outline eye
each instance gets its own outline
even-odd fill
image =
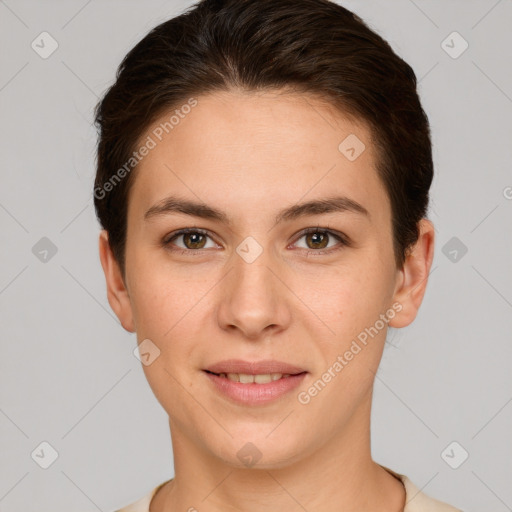
[[[322,254],[329,253],[340,249],[344,246],[349,246],[350,244],[348,238],[340,233],[335,233],[327,229],[318,228],[309,228],[303,232],[295,244],[300,240],[304,238],[305,239],[306,247],[300,247],[306,249],[309,253]],[[338,241],[338,248],[335,243],[334,245],[329,247],[329,244],[333,239]]]
[[[194,228],[184,228],[165,237],[162,243],[167,249],[178,252],[190,254],[194,252],[200,253],[200,250],[219,247],[205,230]],[[350,246],[350,239],[341,233],[336,233],[328,229],[317,227],[315,228],[309,228],[303,231],[298,239],[293,245],[296,245],[301,239],[305,239],[306,247],[298,247],[304,249],[309,253],[320,255],[336,251],[346,246]],[[339,241],[336,247],[329,243],[334,241]],[[182,245],[174,242],[181,239]],[[212,241],[208,247],[208,239]]]
[[[216,245],[212,240],[213,245],[207,246],[207,239],[212,239],[204,230],[193,228],[187,228],[178,231],[166,237],[163,241],[164,245],[172,250],[176,250],[179,252],[187,252],[189,253],[198,250],[216,247]],[[174,241],[182,238],[182,246],[175,244]],[[168,246],[175,246],[178,248],[170,247]]]

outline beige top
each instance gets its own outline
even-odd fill
[[[461,510],[447,504],[434,499],[421,492],[406,476],[398,474],[386,467],[382,466],[385,469],[400,480],[401,480],[404,486],[406,494],[406,504],[403,512],[462,512]],[[166,481],[156,487],[141,499],[115,512],[149,512],[150,503],[153,497],[160,488],[169,481]]]

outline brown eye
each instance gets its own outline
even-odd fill
[[[331,231],[319,228],[310,228],[304,232],[300,238],[295,242],[295,246],[300,240],[305,239],[305,246],[299,247],[304,249],[311,254],[316,254],[320,255],[334,251],[350,245],[348,238],[341,234],[336,234]],[[336,241],[339,243],[330,243]]]
[[[308,247],[315,249],[322,249],[326,247],[329,239],[329,235],[324,232],[316,232],[312,233],[305,234]]]
[[[204,247],[206,238],[205,235],[198,233],[187,233],[182,235],[185,246],[190,249],[200,249]]]
[[[217,245],[213,243],[207,247],[208,240],[212,238],[205,232],[195,229],[183,229],[167,237],[163,241],[163,245],[167,247],[171,250],[175,250],[185,252],[189,252],[214,247]],[[182,240],[181,244],[176,242]]]

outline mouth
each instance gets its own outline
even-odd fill
[[[265,404],[283,397],[300,385],[309,372],[303,368],[278,361],[271,360],[256,362],[251,362],[240,360],[225,360],[210,366],[202,371],[213,385],[213,389],[222,396],[237,404],[254,406]]]
[[[234,373],[217,373],[205,370],[205,372],[218,377],[230,380],[230,381],[245,384],[249,384],[253,383],[260,384],[266,384],[283,379],[287,379],[288,378],[307,373],[306,371],[301,372],[297,373],[288,374],[278,373],[254,374]]]
[[[238,359],[231,359],[220,361],[208,366],[203,370],[218,375],[250,375],[248,376],[277,375],[285,376],[288,375],[296,375],[307,371],[301,367],[284,362],[275,360],[249,361]]]

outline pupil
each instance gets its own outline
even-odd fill
[[[313,244],[316,244],[324,242],[327,240],[327,236],[325,234],[317,233],[313,233],[310,235],[313,240]],[[327,246],[325,245],[327,244],[323,243],[320,248],[323,248]]]
[[[185,235],[185,238],[191,240],[191,244],[194,246],[198,244],[200,244],[200,238],[204,236],[203,235],[199,233],[191,233]],[[198,247],[193,247],[196,248]]]

